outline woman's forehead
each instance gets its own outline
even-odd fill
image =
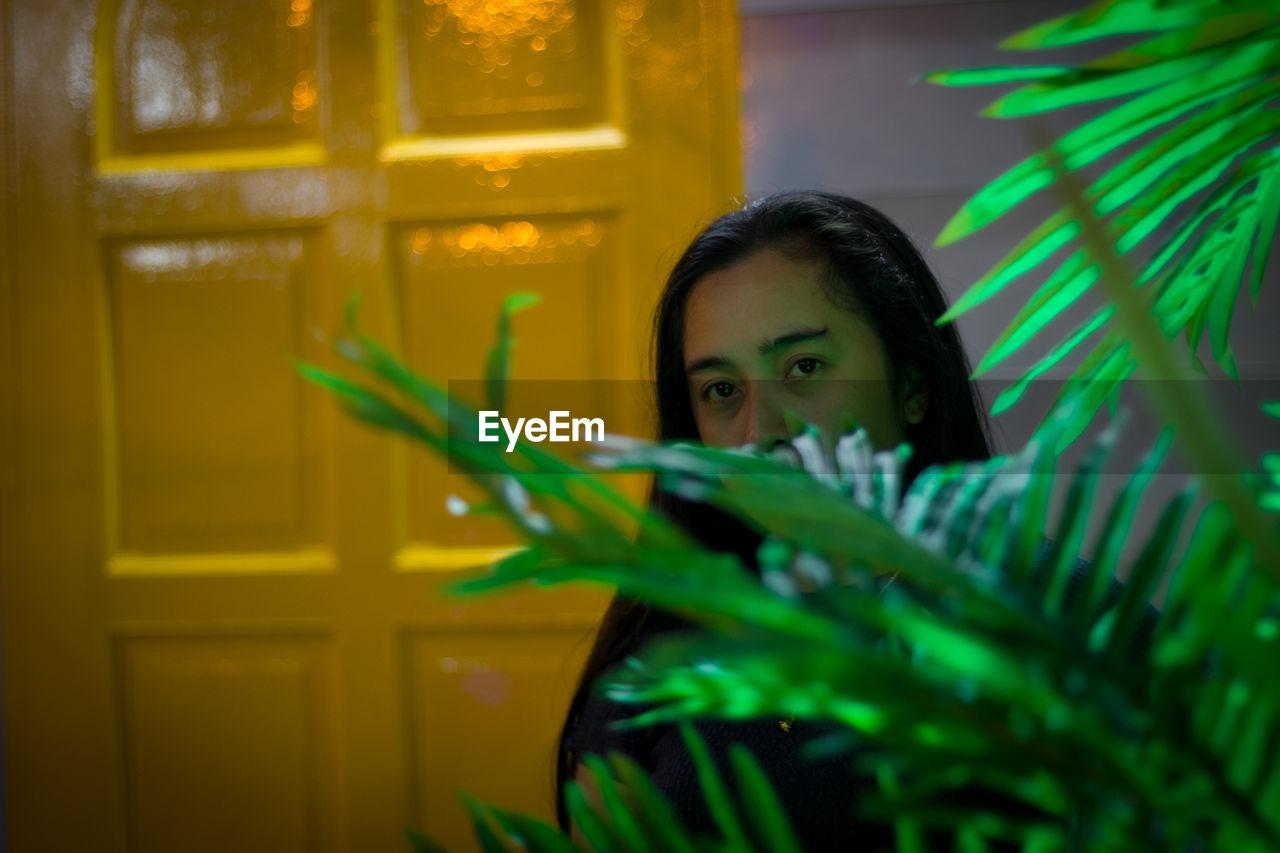
[[[832,303],[823,288],[824,266],[817,261],[797,261],[771,249],[755,254],[732,266],[706,275],[693,287],[685,306],[684,337],[686,363],[732,351],[740,356],[748,351],[756,352],[768,342],[806,330],[826,329],[835,334],[852,331],[860,325],[857,315]]]

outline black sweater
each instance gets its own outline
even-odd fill
[[[705,741],[722,779],[732,788],[734,776],[730,768],[728,749],[733,742],[743,744],[755,755],[779,798],[805,851],[880,851],[894,848],[891,826],[852,819],[859,799],[876,781],[854,776],[850,752],[813,760],[799,754],[803,745],[823,736],[850,733],[848,727],[836,722],[801,720],[784,732],[777,717],[747,720],[699,719],[690,722]],[[615,703],[591,693],[587,699],[577,723],[564,744],[574,754],[620,752],[635,760],[651,777],[656,788],[670,802],[686,828],[715,835],[714,823],[677,725],[666,724],[613,732],[606,727],[616,720],[629,718],[652,706]],[[688,627],[688,622],[656,608],[650,615],[641,641],[660,633]],[[1078,559],[1066,596],[1069,601],[1091,568],[1088,562]],[[1148,642],[1157,612],[1149,608],[1140,644]],[[1114,605],[1124,587],[1114,578],[1104,608]],[[1038,556],[1037,568],[1047,565],[1052,546],[1047,541]]]

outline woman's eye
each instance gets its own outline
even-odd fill
[[[725,382],[718,382],[711,385],[704,391],[703,398],[712,401],[720,401],[725,400],[732,396],[734,389],[733,383]]]
[[[792,373],[798,372],[801,375],[807,376],[811,375],[817,371],[822,364],[817,358],[805,358],[796,362],[792,367]]]

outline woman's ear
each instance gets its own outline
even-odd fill
[[[929,398],[927,386],[921,373],[914,365],[907,364],[903,372],[904,376],[903,411],[906,423],[912,425],[919,424],[923,419],[928,407]]]

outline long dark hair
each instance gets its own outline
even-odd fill
[[[946,461],[990,459],[989,427],[967,358],[954,324],[935,325],[948,306],[937,281],[908,237],[876,209],[850,198],[817,190],[775,193],[717,218],[696,236],[672,269],[655,311],[651,354],[660,441],[697,440],[699,436],[688,394],[683,352],[684,308],[691,290],[705,275],[728,267],[763,249],[777,249],[798,260],[815,259],[825,263],[824,290],[834,304],[856,310],[869,320],[886,349],[895,399],[901,399],[907,373],[928,391],[928,403],[923,421],[905,426],[905,436],[915,450],[904,472],[908,482],[927,466]],[[658,611],[642,600],[616,595],[605,613],[567,713],[558,739],[555,799],[558,823],[564,832],[570,827],[562,789],[576,772],[577,759],[564,745],[598,677],[633,651]],[[761,535],[735,517],[651,486],[647,501],[706,546],[735,554],[752,568]]]

